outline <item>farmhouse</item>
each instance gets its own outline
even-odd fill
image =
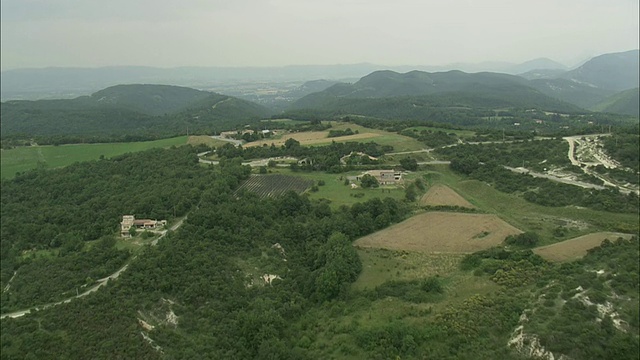
[[[360,181],[362,177],[366,174],[373,176],[377,180],[380,185],[394,185],[402,181],[402,176],[401,172],[396,171],[392,170],[371,170],[366,172],[361,175],[356,177],[356,181]]]
[[[135,215],[124,215],[121,224],[121,237],[131,237],[129,232],[131,228],[152,230],[162,226],[166,225],[167,221],[163,220],[139,219],[135,219]]]

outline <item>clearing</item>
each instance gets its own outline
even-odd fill
[[[630,239],[632,235],[613,232],[598,232],[563,241],[561,242],[533,249],[533,252],[550,261],[559,262],[574,260],[582,257],[586,255],[588,250],[600,246],[605,239],[609,239],[610,241],[614,241],[621,237],[625,239]]]
[[[428,212],[411,218],[393,226],[354,241],[355,246],[363,248],[381,248],[393,250],[403,250],[430,253],[469,253],[489,248],[501,244],[507,236],[521,233],[522,231],[510,225],[495,215],[485,214],[472,214],[437,212]]]
[[[468,208],[476,208],[472,204],[450,188],[444,185],[440,184],[436,184],[429,189],[420,200],[420,205],[437,206],[456,206]]]

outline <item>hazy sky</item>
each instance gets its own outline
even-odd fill
[[[297,64],[342,64],[366,62],[387,65],[441,65],[458,62],[502,61],[521,62],[539,57],[546,57],[570,65],[593,55],[636,49],[639,41],[638,0],[281,0],[1,0],[1,66],[3,70],[23,67],[141,65],[165,67],[184,66],[275,66]]]

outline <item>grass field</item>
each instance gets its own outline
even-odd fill
[[[145,142],[117,143],[85,144],[75,144],[55,146],[42,146],[22,147],[1,151],[1,178],[13,178],[17,172],[22,172],[36,168],[40,164],[48,168],[52,168],[63,167],[78,162],[96,160],[102,156],[108,158],[130,152],[134,152],[141,151],[153,148],[166,147],[182,145],[187,143],[187,136]]]
[[[195,145],[204,144],[211,147],[218,147],[228,143],[228,142],[222,140],[214,139],[209,136],[205,135],[199,135],[197,136],[189,136],[188,141],[187,139],[187,144]]]
[[[310,199],[328,199],[331,203],[331,207],[336,208],[342,205],[350,205],[359,202],[363,202],[375,198],[382,198],[389,197],[400,200],[404,198],[405,194],[404,189],[396,187],[382,187],[374,189],[360,189],[362,188],[353,189],[349,186],[344,184],[344,181],[347,176],[353,176],[361,174],[361,172],[351,172],[339,174],[332,174],[320,172],[294,172],[286,168],[279,168],[271,169],[270,167],[269,172],[276,174],[293,175],[312,180],[316,183],[320,180],[324,181],[326,185],[318,186],[318,192],[308,192]]]
[[[367,128],[355,124],[347,123],[337,123],[333,122],[331,130],[345,130],[347,127],[354,131],[358,131],[358,134],[338,137],[328,137],[329,131],[303,132],[286,134],[280,135],[270,139],[248,143],[244,145],[245,147],[262,146],[265,144],[269,145],[273,144],[277,146],[283,145],[287,139],[292,138],[298,140],[302,145],[313,146],[330,144],[333,142],[374,142],[381,145],[389,145],[393,147],[395,151],[410,151],[422,149],[426,147],[415,139],[386,131]]]
[[[575,260],[586,255],[588,250],[600,246],[605,239],[609,239],[610,241],[614,241],[621,237],[628,240],[632,235],[627,234],[608,232],[600,232],[586,235],[545,246],[534,249],[533,252],[550,261],[559,262]]]
[[[622,213],[612,213],[576,207],[546,207],[531,203],[513,194],[507,194],[499,191],[481,181],[464,179],[449,170],[448,165],[433,165],[428,167],[432,182],[445,184],[480,210],[487,213],[499,215],[505,221],[523,231],[533,231],[539,233],[542,239],[541,245],[545,245],[587,234],[602,231],[611,231],[629,233],[638,232],[638,214]],[[559,226],[565,230],[565,235],[561,237],[554,237],[553,232]]]
[[[375,233],[356,240],[354,245],[363,248],[380,248],[396,250],[414,251],[428,253],[469,253],[489,248],[501,244],[507,236],[522,233],[518,229],[510,225],[494,215],[482,214],[472,214],[437,212],[429,212],[417,215],[405,221]]]

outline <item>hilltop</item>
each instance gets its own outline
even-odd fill
[[[494,73],[475,73],[471,74],[460,71],[433,73],[414,71],[403,74],[391,71],[379,71],[368,75],[353,84],[337,84],[323,91],[308,95],[295,102],[292,106],[293,109],[311,109],[329,112],[343,112],[374,116],[392,117],[425,118],[427,113],[436,108],[472,108],[489,109],[501,107],[538,108],[548,110],[574,112],[581,110],[575,106],[550,97],[529,86],[527,80],[513,75]]]
[[[0,112],[2,119],[2,137],[24,134],[31,136],[76,135],[96,135],[107,136],[143,133],[152,136],[164,136],[185,132],[188,127],[192,132],[214,132],[230,128],[252,121],[256,121],[271,114],[269,110],[254,103],[228,96],[184,87],[160,85],[119,85],[99,91],[89,96],[60,100],[10,101],[0,104]]]

